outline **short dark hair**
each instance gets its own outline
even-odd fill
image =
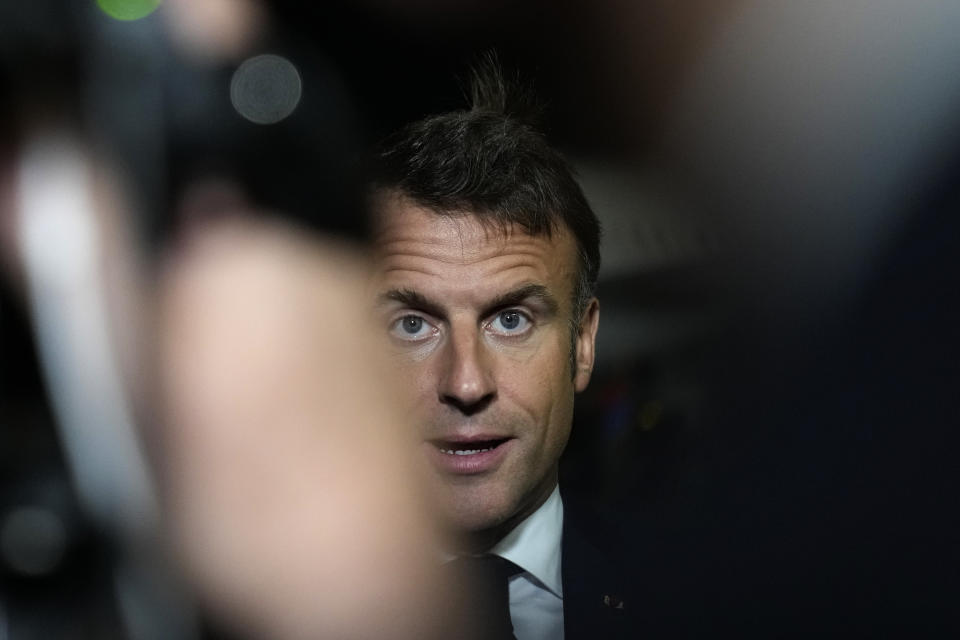
[[[531,92],[518,81],[507,82],[494,54],[489,54],[474,68],[470,83],[471,108],[427,117],[402,128],[382,143],[374,159],[371,195],[393,191],[434,212],[445,216],[474,215],[483,223],[505,229],[515,224],[531,235],[549,235],[563,223],[577,241],[579,266],[573,294],[573,330],[578,328],[581,317],[595,291],[600,262],[600,224],[576,180],[574,171],[558,151],[551,147],[535,125],[539,110]]]

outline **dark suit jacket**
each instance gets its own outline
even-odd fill
[[[627,558],[631,553],[620,540],[620,534],[588,508],[565,500],[562,545],[562,574],[564,605],[564,622],[565,640],[635,638],[640,634],[639,624],[640,602],[631,597],[628,587],[631,581],[630,570],[633,565]]]

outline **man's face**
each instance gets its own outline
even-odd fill
[[[442,217],[401,197],[383,199],[377,241],[377,307],[401,383],[419,426],[418,441],[427,469],[431,494],[445,524],[455,533],[481,538],[502,535],[535,510],[556,485],[558,459],[567,442],[571,426],[574,394],[587,386],[592,368],[599,310],[595,299],[589,306],[574,340],[576,371],[570,372],[572,293],[578,264],[575,239],[564,229],[547,236],[531,236],[515,228],[507,234],[483,227],[474,216]]]

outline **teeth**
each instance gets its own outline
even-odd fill
[[[480,453],[492,450],[488,448],[469,450],[447,450],[442,448],[439,450],[443,453],[453,455],[472,455]]]

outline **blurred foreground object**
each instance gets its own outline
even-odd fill
[[[6,135],[0,138],[0,203],[11,211],[3,220],[4,267],[32,325],[46,393],[34,404],[54,407],[56,445],[62,447],[79,507],[75,523],[28,500],[0,513],[4,562],[27,578],[0,585],[0,638],[69,637],[191,640],[199,635],[192,599],[205,604],[215,627],[245,637],[429,637],[433,616],[422,616],[426,590],[432,589],[429,521],[418,505],[414,479],[402,466],[402,423],[392,415],[389,391],[377,378],[379,368],[361,338],[364,312],[356,301],[364,284],[360,259],[281,223],[239,223],[235,217],[207,228],[199,219],[251,203],[242,213],[274,211],[322,233],[358,236],[361,218],[352,206],[348,161],[355,151],[350,109],[332,71],[309,42],[250,13],[239,32],[218,37],[216,51],[174,53],[161,11],[137,21],[115,21],[94,4],[52,0],[21,12],[3,12],[0,67]],[[230,81],[244,61],[270,50],[281,51],[297,88],[276,125],[255,124],[231,103]],[[104,551],[68,568],[72,602],[36,578],[72,551],[74,527]],[[164,248],[183,222],[190,242],[168,255]],[[233,97],[246,100],[259,77],[243,76]],[[169,255],[156,289],[150,260]]]
[[[308,237],[280,224],[227,219],[196,230],[169,261],[162,278],[159,302],[158,346],[163,394],[165,476],[171,516],[190,574],[229,627],[263,632],[256,637],[307,638],[429,638],[428,627],[436,618],[429,607],[436,579],[432,574],[430,518],[420,504],[412,465],[413,429],[403,427],[370,330],[363,300],[364,270],[357,257],[330,242]]]
[[[129,207],[110,171],[69,129],[49,125],[24,132],[24,140],[15,163],[11,230],[15,230],[15,245],[44,380],[51,400],[64,453],[79,503],[93,527],[107,538],[116,564],[111,569],[115,596],[126,631],[136,640],[193,637],[190,609],[165,561],[163,544],[159,544],[160,517],[155,490],[134,422],[136,400],[141,394],[140,377],[143,282],[132,249],[128,216]],[[20,515],[17,528],[5,527],[5,542],[9,554],[14,533],[30,523],[36,541],[56,539],[58,530],[52,513],[42,519]],[[26,547],[19,543],[17,555],[22,561]]]
[[[786,0],[741,2],[721,18],[684,76],[670,119],[664,125],[663,146],[692,181],[712,196],[712,207],[723,216],[727,234],[737,242],[743,263],[734,274],[740,288],[788,314],[816,321],[843,309],[872,276],[927,189],[938,180],[960,137],[960,39],[960,3],[941,0],[920,0],[908,4],[891,0],[833,2],[826,0],[799,3]]]

